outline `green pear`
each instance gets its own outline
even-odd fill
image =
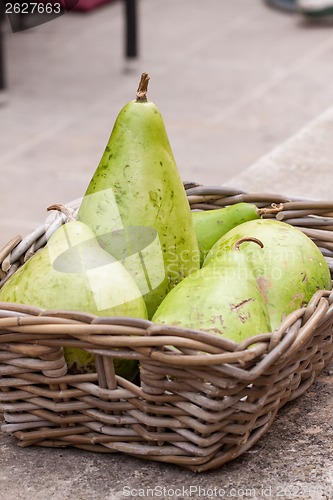
[[[169,290],[185,277],[199,268],[199,251],[189,205],[170,145],[161,113],[153,102],[147,100],[146,96],[149,76],[143,73],[135,101],[128,102],[120,112],[116,120],[104,153],[87,189],[79,210],[78,219],[88,225],[97,236],[102,247],[122,261],[138,285],[146,303],[150,318]]]
[[[237,240],[249,237],[258,238],[265,246],[261,249],[254,245],[245,242],[242,246],[242,251],[248,258],[253,267],[256,280],[267,305],[273,330],[279,325],[284,317],[293,311],[307,304],[316,291],[322,289],[330,290],[332,286],[329,268],[320,250],[311,239],[298,229],[286,223],[267,219],[260,219],[246,222],[232,229],[218,240],[212,248],[204,261],[204,268],[223,266],[225,252],[229,252]]]
[[[100,247],[93,232],[82,222],[72,221],[61,226],[50,238],[46,246],[34,255],[7,280],[0,291],[0,301],[33,305],[45,309],[81,311],[90,313],[100,316],[125,316],[143,318],[147,318],[147,313],[144,301],[137,285],[121,263],[116,261],[112,256]],[[68,363],[69,371],[83,372],[90,371],[94,368],[94,356],[80,349],[72,348],[65,348],[64,353]],[[130,365],[136,371],[136,363],[131,360],[127,361],[117,360],[119,369],[118,374],[127,373]]]
[[[199,211],[193,211],[192,216],[200,253],[200,263],[202,265],[208,253],[214,244],[228,231],[238,225],[249,220],[258,219],[260,216],[257,207],[253,204],[246,203],[242,202],[219,209]]]
[[[270,321],[266,305],[255,280],[252,267],[249,263],[246,254],[236,245],[232,250],[225,252],[218,266],[208,266],[193,273],[176,286],[163,301],[152,318],[154,322],[160,324],[166,324],[195,329],[218,335],[238,343],[254,335],[271,331]]]

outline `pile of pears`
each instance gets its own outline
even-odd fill
[[[330,271],[321,252],[313,242],[300,231],[285,223],[262,218],[254,204],[242,203],[212,211],[191,211],[169,142],[162,116],[156,105],[147,99],[149,75],[143,72],[135,100],[125,105],[118,115],[104,153],[82,200],[76,219],[61,205],[49,207],[66,213],[67,222],[54,232],[43,249],[39,250],[7,280],[0,291],[0,301],[34,305],[46,310],[65,310],[86,312],[99,316],[120,316],[150,319],[154,322],[201,330],[239,342],[254,335],[273,331],[287,314],[307,303],[318,289],[331,289]],[[74,347],[64,347],[64,353],[70,374],[95,371],[94,355]],[[137,362],[118,358],[115,362],[116,373],[130,380],[134,378],[138,369]]]

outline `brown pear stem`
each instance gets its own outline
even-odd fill
[[[57,210],[58,212],[63,213],[66,217],[67,221],[65,222],[70,222],[75,220],[72,213],[69,209],[69,208],[64,205],[60,204],[52,204],[54,205],[50,205],[47,209],[47,211]]]
[[[233,250],[240,250],[240,245],[245,242],[253,242],[257,244],[262,248],[264,247],[264,245],[262,241],[256,238],[252,237],[244,237],[235,242],[235,243],[233,246]]]
[[[147,102],[147,95],[148,85],[150,77],[148,73],[142,73],[136,95],[136,102]]]
[[[274,214],[278,213],[284,209],[284,207],[283,203],[278,204],[272,203],[270,208],[263,208],[257,209],[257,214],[260,216],[266,214]]]

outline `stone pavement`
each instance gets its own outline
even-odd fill
[[[206,184],[227,184],[253,191],[267,191],[330,200],[333,183],[333,90],[329,82],[333,81],[333,31],[299,25],[290,17],[265,8],[259,1],[236,0],[227,3],[211,0],[209,10],[206,3],[193,0],[162,2],[143,0],[141,4],[143,26],[140,69],[152,72],[151,99],[158,103],[166,123],[183,178],[198,180]],[[28,231],[40,222],[47,204],[79,197],[99,158],[120,104],[127,101],[136,87],[137,72],[124,74],[121,53],[120,7],[115,4],[86,17],[72,16],[18,36],[8,34],[8,48],[12,56],[7,106],[1,109],[0,161],[2,178],[0,202],[2,211],[0,244],[18,231]],[[71,498],[95,500],[149,497],[158,498],[178,498],[173,493],[178,490],[180,498],[206,498],[218,491],[221,498],[293,498],[322,500],[333,498],[333,426],[332,417],[333,368],[332,364],[304,396],[282,409],[269,432],[246,454],[215,471],[198,475],[174,466],[150,462],[122,455],[105,455],[70,449],[19,448],[13,438],[0,434],[0,481],[2,498],[6,500],[63,500]],[[42,58],[30,54],[31,49],[41,51]],[[70,63],[58,74],[64,59]],[[83,70],[89,60],[89,75]],[[112,30],[112,43],[106,40]],[[48,72],[45,67],[46,53],[48,57]]]
[[[322,200],[332,200],[333,190],[333,109],[332,106],[303,128],[296,134],[275,148],[268,154],[263,156],[253,164],[234,177],[226,181],[225,185],[234,186],[244,190],[253,192],[262,191]]]

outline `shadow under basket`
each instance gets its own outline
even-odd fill
[[[306,391],[333,356],[333,293],[319,290],[307,306],[290,313],[273,333],[257,335],[240,344],[203,332],[170,326],[156,325],[149,321],[131,318],[97,317],[88,314],[64,311],[46,311],[33,307],[0,302],[0,409],[3,413],[2,431],[16,437],[20,446],[73,447],[99,452],[115,453],[120,452],[145,459],[175,464],[199,472],[216,468],[247,451],[268,430],[280,408]],[[206,187],[191,183],[184,183],[191,209],[212,210],[244,201],[254,203],[260,208],[277,208],[274,215],[271,210],[262,217],[277,218],[300,228],[318,245],[330,266],[333,260],[333,202],[294,199],[283,196],[257,193],[252,194],[226,187]],[[0,285],[28,258],[46,243],[44,224],[23,240],[15,237],[0,253]],[[79,347],[95,354],[96,373],[69,375],[62,349],[68,346]],[[141,375],[133,383],[114,374],[113,359],[138,359]],[[48,229],[48,234],[64,221],[60,214]]]

